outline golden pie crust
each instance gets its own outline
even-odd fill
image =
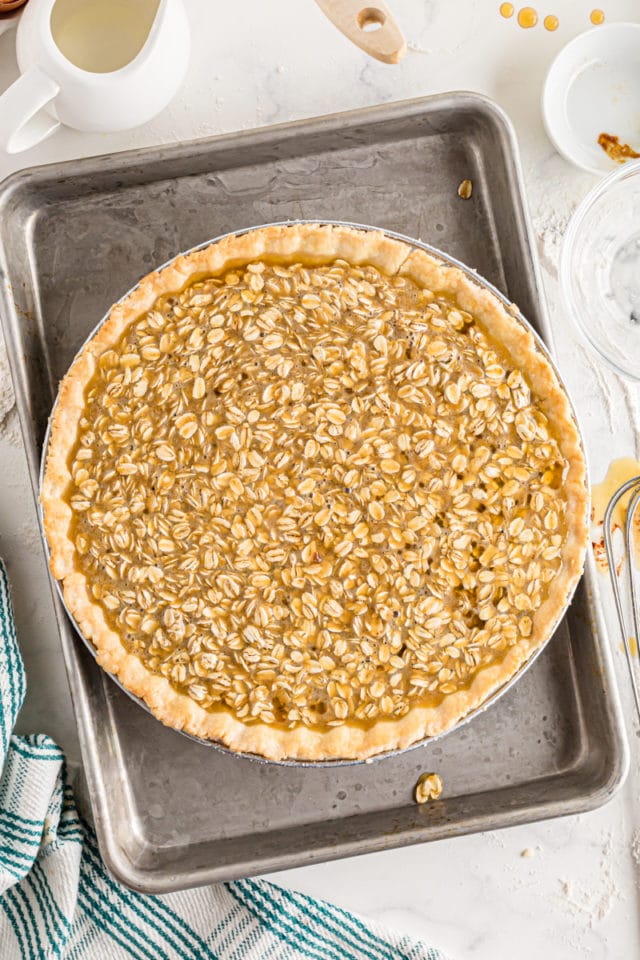
[[[579,435],[567,396],[554,371],[532,334],[492,293],[458,269],[437,260],[425,252],[376,231],[365,231],[332,225],[294,224],[262,228],[227,238],[177,258],[162,269],[143,278],[136,288],[113,307],[104,323],[77,356],[62,383],[53,413],[41,497],[52,574],[62,585],[65,601],[85,637],[90,639],[96,650],[98,663],[134,695],[144,700],[156,717],[166,724],[195,736],[221,742],[234,751],[252,753],[272,759],[361,759],[407,746],[426,737],[433,737],[450,729],[502,687],[549,638],[581,575],[588,535],[587,517],[588,499],[584,458]],[[95,584],[79,552],[79,540],[71,504],[75,481],[71,470],[78,450],[79,435],[90,428],[83,419],[92,394],[89,388],[101,363],[122,363],[123,339],[140,319],[153,312],[159,299],[174,295],[211,278],[238,278],[249,264],[258,264],[255,270],[292,269],[297,277],[318,271],[319,283],[334,282],[340,271],[353,272],[370,295],[379,275],[391,284],[404,277],[426,312],[434,301],[442,306],[444,318],[451,316],[461,330],[470,322],[479,330],[484,352],[495,350],[505,365],[505,374],[517,370],[526,384],[504,408],[508,419],[517,416],[517,396],[530,394],[531,409],[539,412],[538,422],[546,425],[562,461],[561,482],[545,480],[555,488],[561,508],[561,537],[556,533],[548,552],[555,553],[553,574],[534,609],[528,609],[525,596],[522,632],[503,641],[500,657],[492,661],[475,663],[472,653],[466,652],[471,665],[464,684],[446,683],[450,673],[455,681],[455,659],[465,655],[465,636],[433,665],[425,655],[417,666],[425,671],[424,676],[440,677],[439,686],[420,699],[414,685],[401,715],[382,716],[376,703],[356,716],[351,707],[337,707],[338,699],[330,703],[332,723],[309,722],[299,696],[284,720],[274,715],[267,681],[262,713],[240,715],[222,701],[205,708],[185,691],[184,683],[175,683],[165,675],[150,668],[114,626],[113,612],[96,598]],[[451,378],[451,364],[436,369],[439,361],[436,355],[423,378],[435,404],[444,403],[442,392]],[[391,634],[394,620],[386,619],[373,644],[377,652]],[[376,664],[386,683],[385,664],[389,657],[407,656],[405,647],[397,645]],[[410,549],[425,549],[418,530],[407,536]],[[350,702],[343,671],[334,686]],[[386,323],[384,350],[393,353],[392,336]],[[408,486],[414,476],[407,453],[407,464],[389,468],[407,470]],[[393,498],[393,480],[382,477],[390,503]],[[483,545],[478,543],[470,566],[477,566]],[[480,397],[492,393],[478,388],[481,378],[471,384]],[[490,411],[491,399],[471,401]],[[446,474],[460,492],[465,481],[457,481],[450,472]],[[355,667],[347,685],[358,688]],[[426,573],[419,585],[428,592],[428,577]],[[447,516],[438,519],[445,537]],[[406,364],[407,376],[416,375],[416,363],[409,369]],[[438,623],[428,649],[437,643]],[[190,642],[198,649],[198,636],[192,632]],[[487,561],[485,577],[491,579],[491,562]],[[323,560],[321,537],[316,562]],[[371,642],[362,654],[363,663],[371,651]],[[331,653],[325,632],[324,654]],[[516,517],[515,529],[521,531],[524,524]],[[483,631],[482,621],[469,630]],[[457,616],[449,598],[449,615]],[[528,449],[525,428],[522,450]],[[454,388],[452,398],[457,402],[460,393]],[[273,677],[277,671],[266,671],[263,677]],[[509,388],[502,386],[502,395],[509,396]],[[138,623],[140,618],[133,612],[131,622]],[[210,575],[214,589],[218,574]],[[500,607],[494,596],[493,613]],[[217,323],[224,327],[227,320],[218,318]],[[545,497],[554,495],[547,485]],[[483,439],[480,425],[477,444]],[[410,445],[405,431],[404,448]],[[139,364],[139,357],[126,362]],[[536,536],[547,536],[543,528]],[[395,672],[405,677],[404,668]],[[372,684],[369,670],[366,683]],[[331,666],[323,677],[331,676]],[[508,550],[516,549],[510,540]],[[77,461],[73,468],[78,478]],[[511,514],[504,521],[512,523]]]

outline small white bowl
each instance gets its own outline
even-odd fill
[[[599,134],[604,133],[619,137],[620,143],[627,143],[640,153],[640,23],[613,23],[594,28],[578,36],[561,50],[549,69],[545,83],[542,100],[543,119],[548,136],[561,155],[581,168],[598,175],[607,174],[619,166],[609,157],[598,143]]]

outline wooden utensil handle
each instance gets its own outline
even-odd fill
[[[9,13],[13,11],[26,4],[27,0],[0,0],[0,15]]]
[[[406,41],[390,9],[382,0],[373,0],[369,3],[364,0],[317,0],[319,6],[336,27],[356,45],[374,58],[387,63],[399,63],[406,51]]]

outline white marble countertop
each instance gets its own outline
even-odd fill
[[[595,180],[571,167],[556,154],[544,135],[539,106],[542,79],[553,56],[571,37],[589,27],[590,0],[558,0],[539,14],[554,13],[561,19],[558,31],[524,30],[500,17],[496,0],[391,0],[408,39],[409,52],[400,66],[386,66],[370,60],[339,35],[310,0],[237,0],[232,4],[187,0],[194,29],[191,67],[182,91],[164,113],[141,129],[118,135],[88,135],[64,129],[38,148],[16,157],[0,156],[0,178],[21,167],[140,146],[180,140],[453,89],[469,89],[487,94],[505,108],[516,126],[560,364],[582,418],[593,477],[598,480],[612,457],[640,453],[638,389],[595,367],[569,325],[561,303],[557,281],[557,258],[568,215]],[[276,880],[383,920],[443,948],[455,959],[493,960],[497,957],[620,960],[640,955],[640,773],[638,741],[631,723],[631,774],[613,801],[595,813],[280,873]],[[13,585],[19,636],[27,666],[29,693],[19,724],[20,731],[46,731],[57,739],[72,760],[78,761],[77,737],[53,620],[43,557],[38,543],[34,507],[6,370],[0,348],[0,552],[7,561]],[[17,76],[12,31],[0,36],[0,91]],[[601,0],[608,19],[640,21],[637,0]],[[632,717],[614,622],[609,623],[628,718]]]

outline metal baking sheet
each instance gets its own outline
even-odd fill
[[[294,218],[348,220],[369,223],[428,241],[473,267],[514,301],[546,340],[549,333],[523,198],[516,144],[508,119],[490,100],[464,93],[427,98],[190,143],[44,167],[15,174],[0,186],[0,286],[3,322],[33,485],[37,487],[40,452],[57,384],[82,341],[111,304],[142,275],[180,251],[228,231],[268,221]],[[146,892],[159,892],[590,809],[609,799],[627,771],[627,749],[602,618],[592,595],[593,573],[589,569],[564,620],[537,662],[497,704],[451,735],[404,754],[357,766],[284,767],[226,755],[163,727],[124,694],[95,664],[54,597],[78,725],[89,794],[103,856],[112,872],[124,882]],[[418,808],[411,791],[424,770],[438,771],[446,784],[443,800]],[[463,178],[473,180],[473,199],[461,201],[456,189]]]

